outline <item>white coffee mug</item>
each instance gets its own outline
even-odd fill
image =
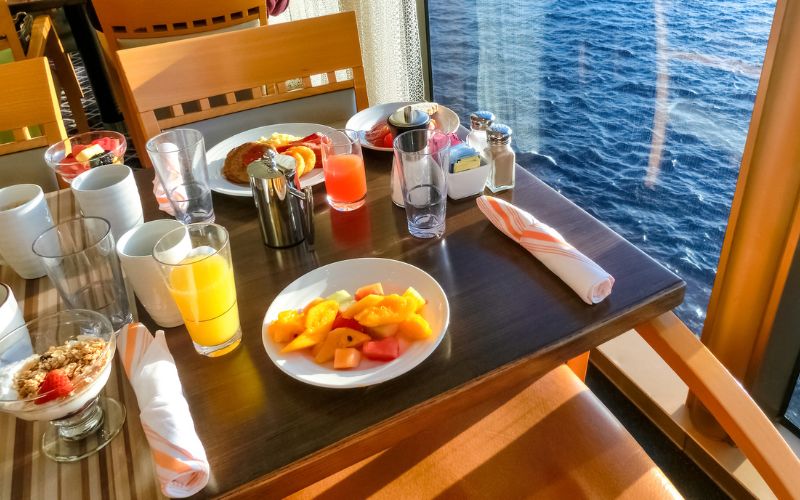
[[[10,287],[4,283],[0,283],[0,339],[13,330],[25,324],[21,311],[18,306],[16,299]]]
[[[17,301],[11,289],[8,285],[0,283],[0,359],[4,362],[11,362],[22,359],[32,354],[32,348],[29,336],[22,313],[18,306]]]
[[[46,274],[42,261],[32,250],[33,241],[47,229],[53,226],[52,218],[42,190],[38,185],[30,184],[21,184],[0,189],[0,254],[5,262],[11,266],[17,274],[26,279],[38,278]]]
[[[131,229],[119,238],[116,248],[126,278],[133,288],[135,293],[153,320],[160,326],[167,328],[174,327],[182,324],[183,320],[171,295],[165,284],[158,264],[152,256],[153,248],[158,240],[171,230],[183,225],[174,219],[163,219],[148,222]]]
[[[105,165],[84,171],[72,181],[71,188],[84,216],[91,216],[102,217],[109,221],[113,237],[117,240],[130,229],[144,222],[140,197],[134,177],[130,168],[124,165]]]

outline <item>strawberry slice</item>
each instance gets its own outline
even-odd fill
[[[74,388],[67,374],[62,369],[54,369],[47,373],[37,392],[39,396],[34,403],[38,405],[67,396],[72,392]]]

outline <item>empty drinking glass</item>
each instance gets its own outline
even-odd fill
[[[133,320],[129,305],[129,299],[115,248],[115,242],[107,220],[97,217],[86,217],[67,220],[46,230],[33,242],[33,250],[42,260],[48,275],[68,309],[87,309],[104,314],[110,321],[115,331]]]
[[[409,231],[412,236],[420,238],[432,238],[442,236],[445,230],[446,198],[447,200],[446,174],[448,170],[449,152],[450,145],[448,136],[438,131],[424,130],[413,130],[400,134],[394,141],[394,150],[400,178]]]
[[[214,221],[214,214],[211,191],[209,186],[205,148],[203,136],[199,131],[191,129],[173,129],[151,138],[146,145],[146,149],[175,214],[176,219],[186,224]]]

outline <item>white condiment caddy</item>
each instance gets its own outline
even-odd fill
[[[447,186],[448,196],[454,200],[462,199],[482,193],[490,172],[490,166],[482,162],[482,166],[457,173],[447,173]]]

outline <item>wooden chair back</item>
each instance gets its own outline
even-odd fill
[[[9,8],[7,4],[7,0],[0,0],[0,50],[10,49],[14,60],[21,60],[25,58],[25,53],[19,40]]]
[[[51,19],[48,15],[37,15],[33,20],[27,54],[23,49],[15,29],[14,22],[7,4],[7,0],[0,0],[0,50],[11,49],[12,59],[16,61],[21,61],[27,58],[47,57],[52,64],[54,82],[58,88],[57,95],[64,90],[74,121],[79,132],[89,132],[88,118],[82,104],[83,93],[76,75],[69,55],[65,52]]]
[[[118,0],[93,0],[93,4],[103,31],[104,39],[113,53],[120,49],[118,39],[142,39],[192,35],[221,29],[257,20],[263,25],[267,24],[266,0],[235,0],[213,1],[179,0],[160,1],[152,0],[133,0],[122,2]]]
[[[0,131],[11,131],[13,135],[13,142],[0,144],[0,155],[8,154],[46,146],[66,139],[66,133],[60,112],[59,103],[48,62],[45,58],[41,57],[0,65],[0,79],[3,83],[3,90],[0,94]],[[32,126],[38,126],[41,135],[31,135]]]
[[[355,95],[356,109],[361,110],[368,106],[365,80],[355,15],[350,12],[316,18],[123,50],[118,52],[123,84],[132,101],[132,125],[146,139],[167,129],[254,108],[351,88]],[[285,83],[291,80],[299,80],[299,87],[290,90]],[[352,77],[336,79],[343,74],[340,70],[348,70]],[[314,75],[323,75],[316,84],[311,84]]]

